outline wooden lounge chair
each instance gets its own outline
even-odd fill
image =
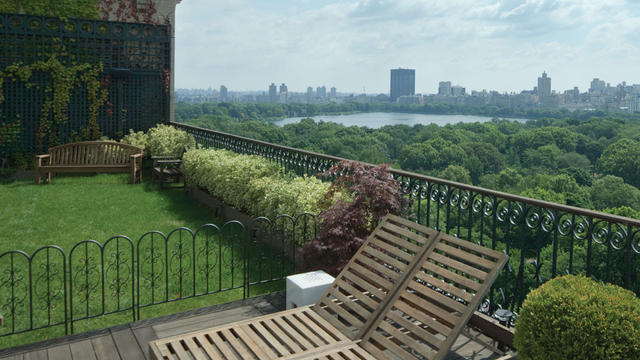
[[[149,343],[151,358],[156,359],[343,359],[442,359],[455,340],[508,259],[507,255],[447,235],[390,214],[384,219],[354,256],[320,300],[315,304],[188,334],[156,340]]]

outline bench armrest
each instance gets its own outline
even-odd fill
[[[41,155],[35,155],[35,159],[36,165],[35,163],[36,168],[37,168],[43,165],[43,160],[48,159],[50,158],[50,154],[45,154]]]
[[[143,154],[140,153],[131,155],[130,154],[130,158],[140,158],[143,156],[141,155]]]

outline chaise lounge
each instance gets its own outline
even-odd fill
[[[156,340],[149,343],[150,353],[152,359],[416,359],[442,360],[507,261],[507,255],[431,229],[396,216],[387,215],[316,304],[188,334]]]

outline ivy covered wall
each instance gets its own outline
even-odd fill
[[[166,25],[160,25],[25,15],[0,14],[0,158],[10,158],[13,164],[30,163],[31,154],[44,152],[48,147],[67,142],[102,137],[117,138],[131,130],[145,130],[158,123],[169,121],[169,89],[171,69],[171,28]],[[43,6],[37,10],[52,13],[60,8]],[[0,0],[1,6],[19,6],[18,2]],[[75,5],[90,4],[90,0],[77,0]],[[45,5],[59,2],[41,1]]]

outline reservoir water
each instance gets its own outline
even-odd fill
[[[332,122],[348,126],[353,126],[373,128],[379,128],[388,125],[398,125],[402,124],[410,126],[418,124],[428,125],[433,123],[442,126],[447,124],[485,122],[491,121],[492,117],[468,115],[440,115],[426,114],[394,113],[374,112],[372,113],[360,113],[345,115],[322,115],[310,116],[317,122]],[[304,117],[292,117],[272,122],[279,126],[300,122]],[[522,122],[527,121],[520,119],[508,119]]]

